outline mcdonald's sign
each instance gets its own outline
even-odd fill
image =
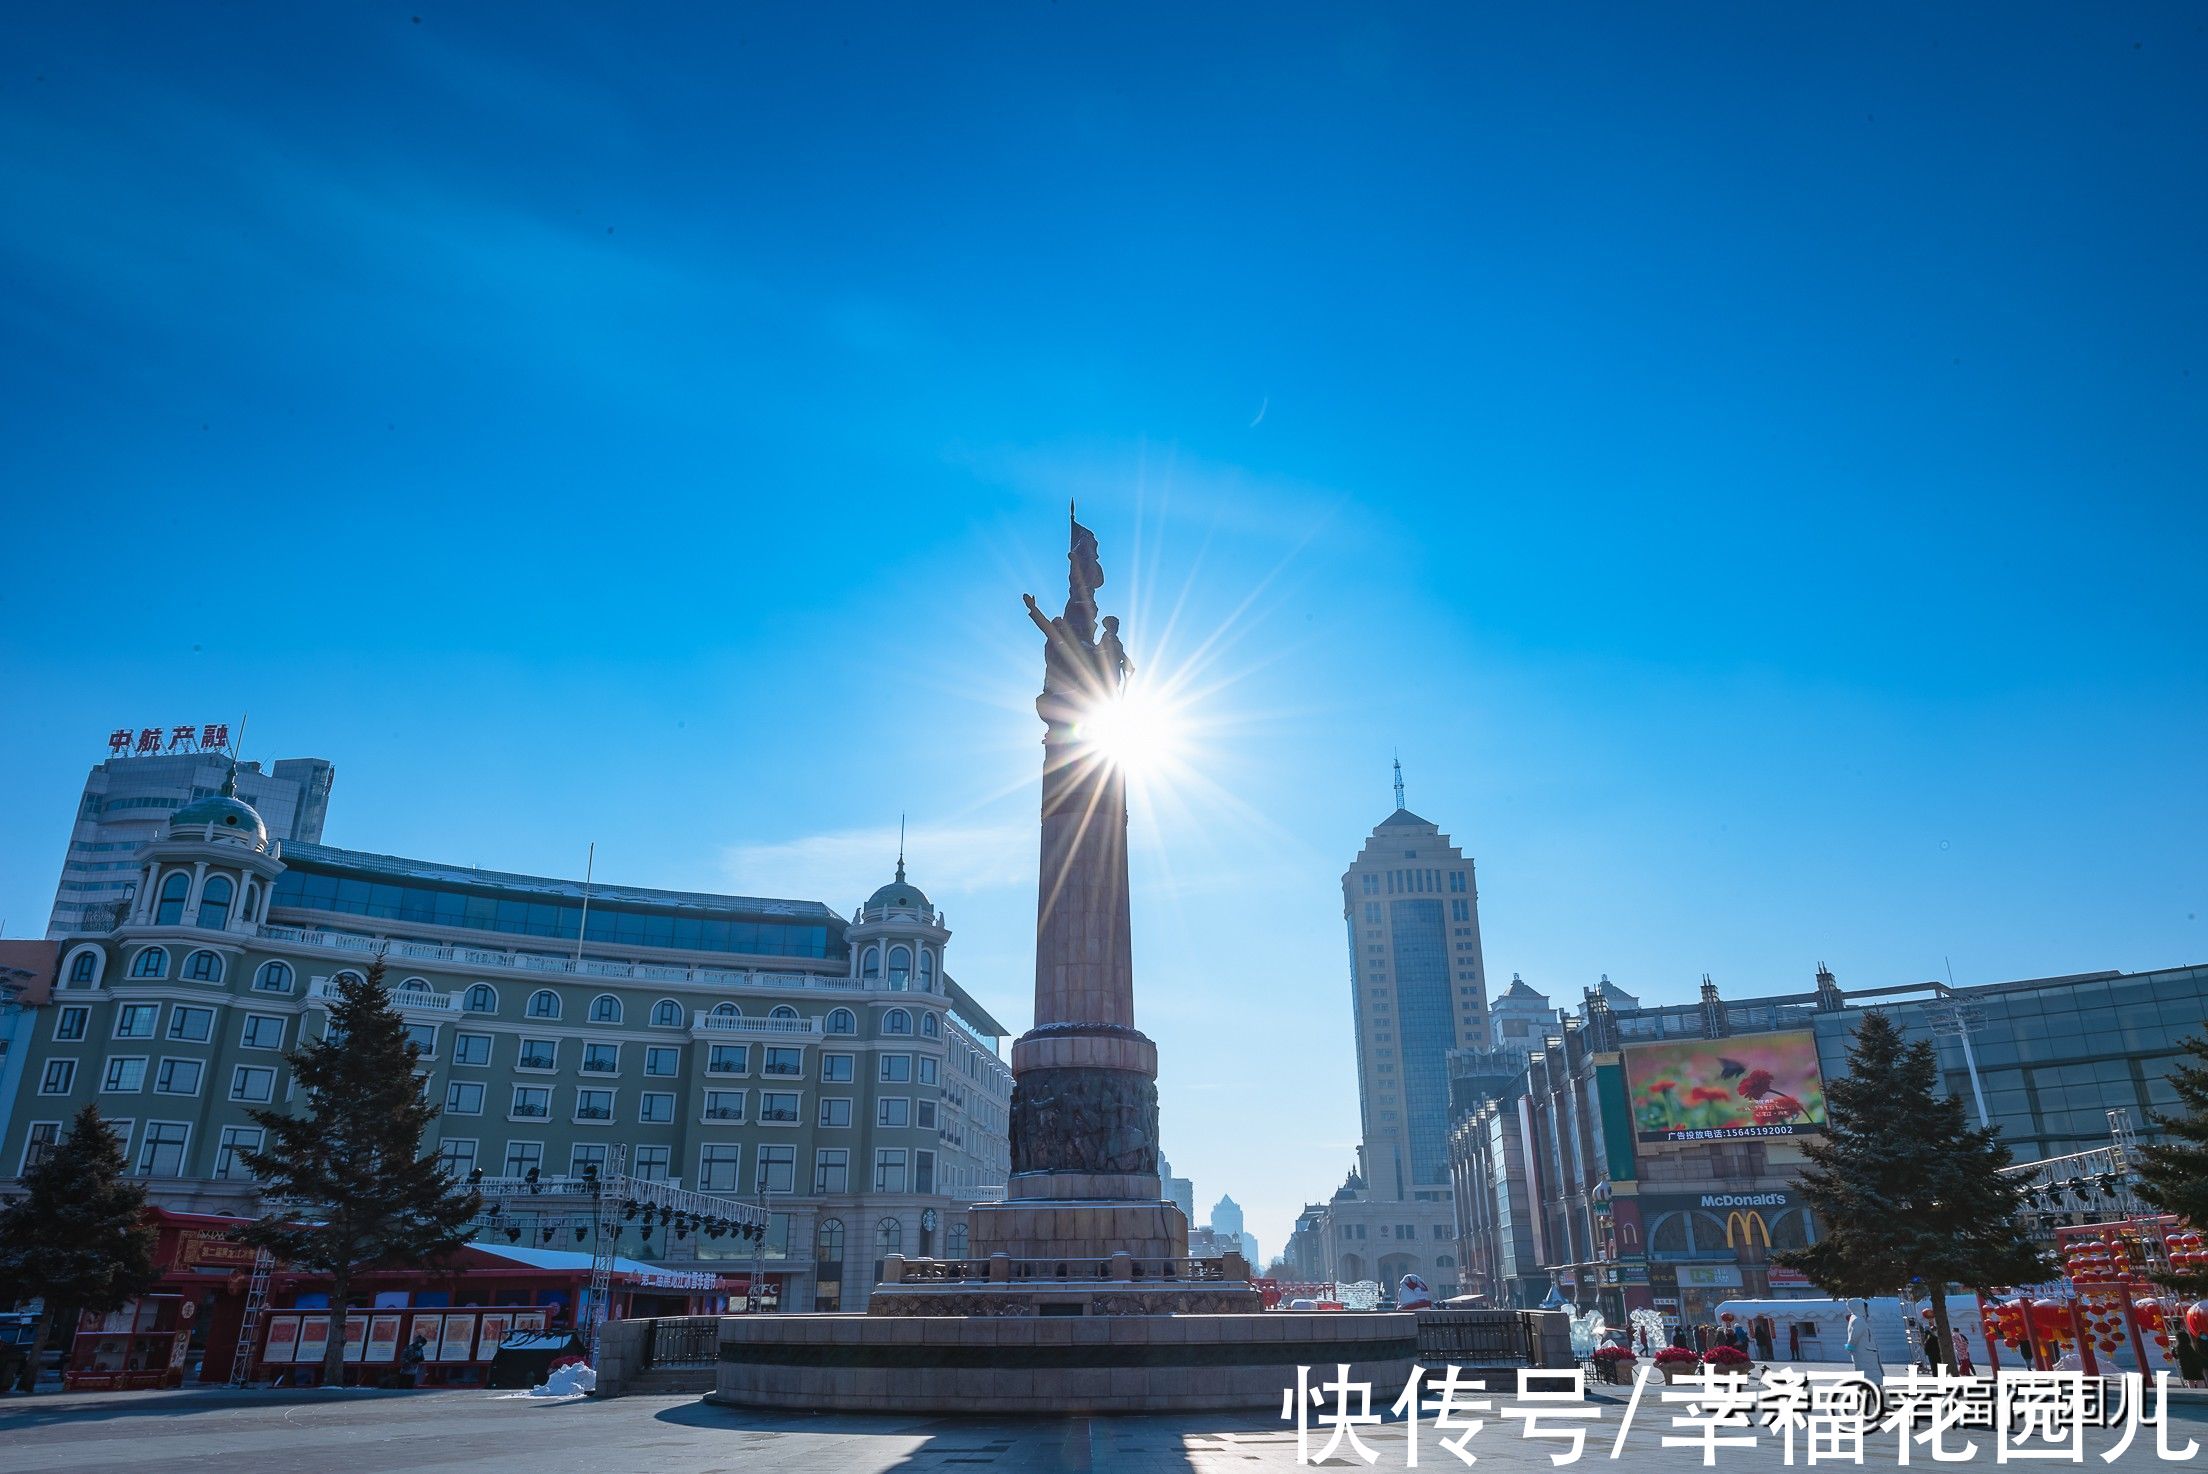
[[[1769,1228],[1761,1211],[1754,1209],[1734,1209],[1727,1213],[1725,1221],[1725,1243],[1728,1248],[1753,1246],[1759,1242],[1766,1248],[1770,1248],[1771,1240]]]

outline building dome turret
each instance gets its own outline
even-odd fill
[[[912,912],[925,916],[932,914],[932,906],[926,894],[906,879],[904,861],[899,858],[894,879],[876,890],[862,907],[863,919],[873,919],[890,911]]]
[[[222,838],[233,837],[261,850],[268,848],[268,830],[259,813],[236,794],[236,771],[234,763],[217,794],[188,803],[174,812],[169,820],[170,836],[181,837],[179,831],[206,831],[207,837]],[[195,833],[187,837],[200,837]]]

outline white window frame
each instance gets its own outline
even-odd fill
[[[58,1148],[62,1141],[61,1131],[64,1123],[58,1120],[48,1121],[32,1121],[27,1123],[24,1144],[16,1176],[20,1178],[31,1169],[31,1154],[39,1147]],[[40,1138],[41,1128],[50,1128],[50,1136],[45,1139]]]
[[[618,1075],[620,1071],[620,1046],[618,1042],[596,1041],[585,1041],[582,1045],[582,1057],[578,1065],[578,1073],[598,1075]],[[603,1066],[593,1066],[593,1051],[602,1051],[610,1054],[610,1063]]]
[[[815,1152],[815,1166],[813,1191],[816,1196],[849,1194],[850,1148],[841,1148],[818,1148]],[[834,1186],[827,1185],[826,1174],[831,1168],[840,1174],[841,1182]]]
[[[639,1092],[639,1123],[669,1125],[674,1124],[677,1107],[674,1092],[652,1091]],[[662,1114],[652,1115],[652,1105],[655,1101],[664,1103]]]
[[[467,1175],[480,1165],[480,1138],[445,1137],[440,1140],[438,1155],[440,1164],[456,1182],[466,1182]],[[467,1147],[464,1166],[455,1166],[461,1155],[453,1149],[461,1146]]]
[[[215,1181],[254,1180],[253,1175],[240,1159],[240,1152],[248,1150],[257,1152],[264,1149],[265,1131],[261,1127],[249,1125],[228,1125],[220,1128],[217,1152],[213,1167]],[[237,1170],[228,1172],[225,1165],[234,1165]],[[250,1146],[245,1140],[250,1137]]]
[[[883,1147],[875,1150],[873,1185],[874,1192],[901,1194],[907,1192],[910,1179],[910,1150],[899,1147]],[[892,1167],[892,1157],[898,1179],[892,1186],[886,1176]]]
[[[171,1007],[167,1026],[162,1037],[168,1041],[199,1043],[211,1043],[215,1028],[215,1009],[209,1006],[177,1004]],[[205,1032],[196,1036],[178,1033],[178,1026],[188,1019],[204,1015],[205,1021]]]
[[[41,1071],[38,1095],[49,1096],[67,1096],[73,1092],[78,1063],[78,1059],[74,1057],[54,1057],[45,1061]],[[58,1066],[65,1071],[60,1087],[52,1088],[53,1074]]]
[[[749,1091],[745,1089],[726,1090],[709,1088],[704,1091],[701,1098],[701,1120],[706,1124],[720,1126],[743,1124],[749,1120]],[[715,1115],[715,1110],[728,1110],[726,1105],[716,1105],[716,1101],[734,1097],[734,1115]]]
[[[771,1192],[789,1194],[796,1192],[796,1147],[789,1143],[762,1143],[754,1150],[754,1191],[760,1193]],[[775,1168],[786,1169],[787,1177],[782,1186],[774,1186],[771,1177]]]
[[[419,1060],[424,1061],[435,1061],[438,1057],[438,1038],[440,1031],[439,1026],[433,1023],[427,1024],[407,1023],[403,1025],[407,1040],[418,1044],[422,1042],[415,1035],[417,1030],[427,1030],[428,1042],[422,1049]]]
[[[876,1129],[910,1129],[912,1122],[912,1098],[907,1096],[879,1096],[877,1100],[877,1110],[875,1123]],[[890,1120],[889,1116],[893,1107],[901,1107],[902,1120]]]
[[[643,1075],[650,1078],[678,1078],[681,1072],[681,1051],[679,1046],[649,1045],[645,1047]],[[663,1056],[670,1061],[671,1067],[665,1070],[655,1069],[655,1063]]]
[[[816,1125],[821,1129],[851,1129],[855,1120],[854,1097],[821,1097],[816,1115]],[[841,1122],[827,1119],[835,1106],[841,1106],[844,1118]]]
[[[233,1066],[233,1074],[226,1098],[233,1101],[257,1104],[271,1103],[275,1097],[275,1083],[278,1072],[274,1066],[254,1065],[241,1063]],[[255,1096],[243,1093],[240,1088],[242,1080],[250,1073],[258,1073],[268,1077],[269,1089],[267,1095]]]
[[[99,1094],[122,1094],[141,1093],[147,1088],[149,1057],[140,1055],[112,1055],[104,1058]],[[137,1081],[130,1085],[120,1085],[113,1083],[116,1067],[132,1065],[138,1066]]]
[[[523,1037],[518,1047],[515,1068],[517,1073],[540,1075],[556,1074],[558,1070],[558,1053],[560,1041],[556,1038],[548,1039]],[[551,1061],[549,1065],[532,1064],[528,1062],[536,1052],[532,1045],[543,1045],[549,1047]]]
[[[153,1074],[152,1092],[158,1095],[196,1097],[202,1093],[206,1076],[205,1061],[195,1057],[185,1056],[164,1056],[159,1059]],[[170,1089],[162,1083],[162,1075],[175,1065],[189,1065],[198,1071],[191,1089],[187,1090]]]
[[[593,997],[586,1010],[586,1023],[619,1025],[624,1022],[625,1010],[620,998],[609,993],[602,993]],[[611,1017],[601,1017],[601,1004],[611,1004]]]
[[[671,1147],[663,1143],[647,1143],[636,1146],[631,1158],[632,1174],[644,1180],[667,1181],[673,1160]],[[652,1160],[646,1161],[646,1153],[653,1153]]]
[[[494,1035],[456,1030],[454,1041],[454,1051],[450,1062],[453,1067],[486,1068],[490,1066]],[[462,1058],[462,1044],[482,1041],[482,1058],[478,1060]]]
[[[590,1126],[609,1126],[615,1123],[618,1117],[618,1090],[612,1087],[594,1086],[576,1087],[571,1124]],[[605,1099],[603,1116],[584,1116],[586,1097],[602,1095]]]
[[[533,1121],[548,1122],[552,1119],[550,1114],[552,1089],[549,1085],[517,1085],[512,1086],[507,1117],[508,1121]],[[537,1093],[543,1097],[543,1109],[538,1111],[525,1111],[523,1096],[524,1091]]]
[[[911,1055],[903,1053],[886,1053],[878,1056],[879,1063],[876,1083],[910,1084],[914,1078]],[[903,1070],[901,1075],[893,1072],[893,1065],[901,1063]]]
[[[790,1080],[801,1080],[805,1078],[804,1067],[804,1047],[769,1044],[762,1045],[759,1076],[763,1079]],[[777,1053],[786,1053],[795,1057],[795,1067],[787,1071],[770,1069],[770,1062]]]
[[[262,964],[256,971],[252,987],[254,991],[283,995],[290,995],[294,990],[297,975],[296,969],[283,959],[270,959]],[[281,987],[271,987],[268,982],[271,970],[278,968],[283,969],[284,981]]]
[[[717,1142],[700,1144],[698,1158],[698,1192],[738,1193],[743,1190],[741,1173],[743,1155],[740,1143]],[[724,1183],[717,1181],[714,1174],[716,1169],[726,1167],[731,1179]],[[708,1153],[726,1154],[725,1161],[717,1158],[709,1164]]]
[[[533,991],[526,1005],[524,1017],[530,1020],[543,1020],[558,1021],[562,1016],[562,1005],[557,993],[549,989],[541,989]],[[537,1007],[539,998],[548,998],[551,1002],[551,1012],[540,1012]]]
[[[855,1055],[847,1053],[822,1053],[820,1077],[821,1083],[855,1083]],[[834,1071],[839,1063],[843,1072],[839,1074]]]
[[[479,1017],[494,1016],[498,1011],[500,1001],[498,991],[493,985],[481,981],[470,984],[461,994],[462,1002],[461,1011],[463,1015]],[[470,1007],[470,1001],[479,990],[487,994],[490,1001],[490,1007],[481,1009]]]
[[[145,1124],[148,1130],[135,1145],[130,1160],[132,1167],[129,1175],[134,1177],[163,1176],[179,1178],[184,1177],[189,1166],[189,1152],[192,1135],[192,1123],[188,1121],[149,1120]],[[148,1172],[144,1155],[149,1146],[154,1144],[150,1140],[156,1128],[175,1127],[182,1130],[182,1140],[174,1144],[177,1150],[177,1172],[162,1174]]]
[[[111,1035],[112,1039],[144,1040],[159,1039],[161,1005],[157,1002],[127,1002],[118,1006]],[[146,1032],[124,1032],[124,1022],[141,1010],[150,1010],[152,1023]]]
[[[542,1177],[544,1157],[544,1142],[540,1140],[521,1140],[509,1139],[506,1143],[506,1150],[502,1160],[504,1175],[519,1178],[525,1176],[530,1167],[535,1167]],[[535,1155],[533,1159],[521,1154],[517,1160],[518,1149],[532,1149]]]
[[[650,1027],[679,1028],[684,1027],[685,1016],[681,1004],[675,999],[663,998],[655,1001],[650,1016]],[[663,1020],[661,1015],[669,1009],[673,1010],[673,1018]]]
[[[282,1051],[287,1019],[281,1015],[247,1013],[241,1022],[240,1038],[240,1048],[268,1051]],[[254,1043],[251,1037],[256,1023],[272,1023],[276,1025],[276,1043]]]
[[[802,1104],[804,1092],[761,1089],[757,1121],[761,1125],[800,1127],[804,1124]],[[771,1108],[768,1102],[787,1099],[788,1119],[770,1119],[768,1112]]]
[[[487,1096],[488,1082],[473,1080],[450,1080],[441,1114],[448,1117],[480,1117],[483,1113],[483,1105]],[[475,1092],[475,1104],[473,1109],[467,1109],[455,1103],[455,1093],[472,1088]]]
[[[54,1029],[51,1035],[51,1043],[82,1043],[88,1040],[90,1005],[64,1005],[57,1010]],[[73,1034],[64,1033],[64,1026],[73,1020],[77,1031]]]
[[[709,1043],[704,1073],[709,1076],[724,1078],[744,1078],[750,1076],[750,1044],[733,1044],[716,1042]],[[740,1066],[732,1070],[715,1068],[714,1062],[717,1055],[724,1050],[734,1050]]]

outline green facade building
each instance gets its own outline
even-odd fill
[[[176,1210],[253,1214],[259,1192],[238,1153],[260,1143],[247,1111],[291,1098],[287,1052],[321,1029],[337,978],[385,955],[387,980],[422,1050],[422,1086],[444,1111],[432,1128],[456,1177],[625,1171],[723,1195],[766,1200],[774,1223],[764,1252],[787,1309],[859,1309],[886,1254],[963,1254],[967,1203],[1000,1194],[1007,1175],[1010,1072],[996,1051],[1005,1030],[944,969],[948,927],[903,868],[848,919],[821,903],[627,888],[497,873],[270,839],[256,812],[227,788],[185,807],[138,854],[135,899],[113,930],[65,937],[56,988],[30,1029],[0,1169],[18,1175],[89,1101],[117,1126],[154,1202]],[[752,1247],[660,1233],[646,1256],[671,1268],[743,1271]]]

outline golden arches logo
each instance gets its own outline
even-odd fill
[[[1733,1210],[1727,1214],[1725,1222],[1725,1240],[1728,1248],[1735,1247],[1737,1229],[1740,1243],[1752,1246],[1756,1243],[1759,1234],[1763,1246],[1767,1248],[1772,1244],[1769,1227],[1759,1210]]]

